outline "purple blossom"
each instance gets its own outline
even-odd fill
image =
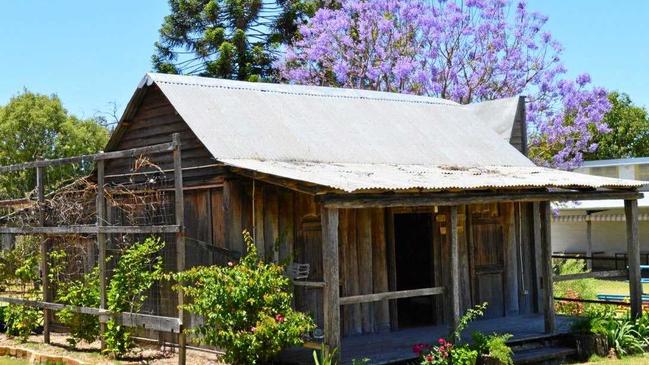
[[[295,83],[359,88],[434,96],[467,103],[521,95],[527,95],[527,116],[531,147],[551,145],[553,157],[536,161],[542,164],[568,169],[577,167],[582,161],[584,152],[589,152],[598,147],[592,143],[592,128],[601,132],[609,130],[602,120],[610,106],[605,89],[590,86],[592,80],[588,74],[581,75],[574,80],[565,79],[566,69],[560,59],[562,47],[544,28],[548,18],[542,14],[528,11],[525,1],[501,0],[341,0],[339,10],[321,9],[301,28],[299,40],[287,49],[284,60],[278,64],[281,77]]]

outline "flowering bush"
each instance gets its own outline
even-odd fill
[[[183,308],[203,318],[203,324],[191,329],[190,334],[196,335],[201,342],[226,350],[224,357],[225,362],[236,365],[264,364],[285,347],[302,344],[302,336],[314,328],[313,322],[307,315],[293,310],[289,279],[284,274],[284,268],[275,264],[262,262],[258,257],[255,245],[248,233],[244,231],[244,237],[247,247],[247,253],[238,264],[232,263],[224,267],[215,266],[194,268],[173,276],[179,284],[175,288],[184,292],[189,302]]]
[[[445,338],[439,338],[435,344],[430,344],[420,343],[413,346],[412,351],[419,356],[421,365],[475,365],[479,355],[490,356],[498,359],[504,364],[511,364],[511,350],[505,343],[512,335],[497,335],[495,334],[487,336],[478,332],[473,333],[474,344],[470,345],[462,342],[462,333],[468,324],[473,320],[483,315],[487,305],[487,302],[470,309],[460,318],[458,325],[454,328],[449,336],[450,340]]]
[[[527,94],[527,119],[530,124],[530,155],[542,163],[563,168],[575,168],[583,159],[583,154],[592,152],[598,147],[593,141],[593,131],[608,132],[603,116],[611,107],[604,89],[591,86],[591,77],[585,73],[573,79],[566,79],[567,71],[560,59],[562,47],[544,27],[548,18],[540,13],[530,11],[524,0],[435,0],[431,1],[419,0],[398,1],[390,0],[339,0],[340,7],[320,9],[299,31],[299,36],[287,49],[284,59],[278,65],[281,77],[287,81],[302,84],[323,85],[434,96],[465,104]]]

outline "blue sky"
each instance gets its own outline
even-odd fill
[[[67,109],[80,117],[91,117],[100,111],[109,111],[111,102],[117,102],[121,112],[143,74],[151,69],[150,58],[163,16],[169,11],[165,0],[62,1],[4,0],[0,9],[0,103],[3,104],[25,87],[36,92],[59,95]],[[622,2],[611,0],[529,0],[530,8],[542,12],[550,17],[547,27],[566,47],[562,58],[572,76],[587,70],[592,76],[594,83],[610,89],[627,92],[636,103],[649,107],[649,23],[645,20],[649,11],[649,0],[629,0]]]

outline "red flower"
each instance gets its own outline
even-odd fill
[[[283,315],[279,314],[278,313],[275,317],[275,320],[280,323],[281,323],[285,321],[285,317]]]
[[[433,360],[433,356],[429,354],[429,356],[428,354],[425,358],[427,362],[432,362]]]
[[[438,342],[440,345],[444,345],[446,344],[446,340],[444,338],[440,338],[439,337]]]
[[[421,343],[419,343],[414,345],[413,344],[412,351],[415,353],[419,355],[423,351],[429,347],[427,344]]]

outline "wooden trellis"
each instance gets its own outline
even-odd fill
[[[86,234],[97,235],[98,261],[100,276],[100,308],[76,307],[52,302],[50,296],[51,292],[48,274],[48,239],[41,240],[40,249],[40,264],[42,279],[43,301],[37,301],[8,297],[0,297],[0,302],[24,305],[43,309],[44,327],[43,335],[45,344],[50,342],[50,312],[69,308],[74,312],[99,316],[102,350],[105,346],[103,336],[106,323],[110,318],[127,327],[139,327],[178,335],[179,355],[179,364],[184,365],[186,361],[186,340],[183,332],[184,314],[180,307],[184,302],[183,291],[178,291],[178,317],[169,317],[128,312],[114,313],[106,309],[107,278],[106,269],[107,234],[152,234],[175,233],[177,272],[185,270],[184,203],[180,134],[173,134],[171,142],[126,150],[48,160],[39,160],[31,162],[0,167],[0,174],[31,169],[36,169],[36,190],[38,213],[38,226],[12,227],[0,226],[0,234],[21,235],[40,234],[46,237],[51,236]],[[106,226],[105,169],[106,161],[120,159],[135,158],[143,155],[173,153],[175,225],[137,226]],[[45,198],[45,168],[77,163],[95,162],[97,180],[96,207],[96,225],[60,226],[51,227],[46,226],[43,205]]]

